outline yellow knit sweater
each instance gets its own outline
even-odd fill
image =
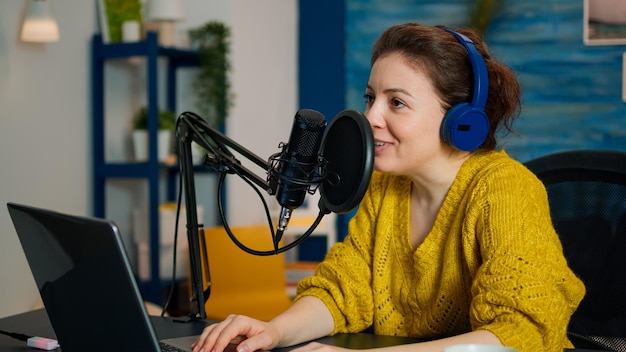
[[[334,318],[334,333],[360,332],[370,326],[376,334],[435,339],[481,329],[490,330],[505,344],[521,351],[559,351],[572,346],[565,334],[570,317],[584,296],[585,286],[568,268],[559,239],[551,224],[547,196],[542,183],[520,163],[512,159],[502,150],[473,155],[463,164],[444,201],[431,231],[421,245],[413,249],[409,241],[409,225],[411,182],[408,178],[374,172],[367,192],[356,215],[349,223],[349,234],[344,241],[334,246],[312,276],[301,281],[298,286],[298,298],[307,295],[317,296],[326,304]]]

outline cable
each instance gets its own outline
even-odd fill
[[[164,317],[170,304],[173,297],[174,292],[176,285],[176,272],[177,256],[178,232],[182,199],[182,190],[183,184],[182,177],[179,177],[179,190],[181,190],[178,195],[175,222],[173,254],[172,277],[168,295],[161,312],[161,317]]]
[[[270,251],[261,251],[250,248],[238,240],[231,230],[226,218],[223,206],[224,201],[222,196],[223,192],[222,188],[223,188],[226,172],[222,172],[218,184],[218,210],[222,220],[223,226],[233,243],[242,250],[250,254],[260,256],[268,256],[282,253],[295,247],[302,243],[317,227],[323,218],[328,212],[321,209],[317,217],[314,222],[308,230],[294,241],[287,245]],[[242,175],[236,170],[233,172],[238,175],[254,190],[260,198],[265,209],[266,215],[268,221],[269,229],[273,238],[275,237],[271,216],[267,203],[261,194],[258,188],[254,186],[250,180]],[[273,242],[276,243],[275,239]]]
[[[25,341],[34,336],[30,336],[19,333],[8,332],[1,330],[0,329],[0,334],[3,334],[11,337],[22,341]]]

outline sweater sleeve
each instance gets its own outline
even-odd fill
[[[335,324],[333,334],[342,333],[360,332],[366,329],[372,324],[373,310],[373,300],[371,284],[371,273],[373,246],[373,234],[372,221],[375,217],[376,208],[373,204],[377,203],[372,194],[372,189],[381,186],[376,180],[379,175],[375,172],[369,187],[364,197],[355,216],[349,223],[348,234],[344,241],[336,243],[318,266],[314,276],[305,278],[298,283],[296,300],[303,296],[314,296],[322,300],[331,312]]]
[[[473,329],[486,329],[498,336],[503,344],[514,347],[521,351],[561,351],[565,347],[571,347],[571,343],[567,340],[566,331],[569,319],[584,295],[584,286],[568,267],[564,257],[560,241],[552,225],[546,191],[542,183],[521,165],[512,164],[486,171],[490,174],[481,179],[481,184],[475,190],[474,208],[468,210],[468,219],[475,218],[475,231],[483,261],[473,281],[472,290],[473,299],[470,309],[470,318]]]

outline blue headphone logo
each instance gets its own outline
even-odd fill
[[[440,131],[442,140],[449,145],[457,149],[464,151],[471,151],[479,147],[485,140],[489,131],[489,121],[484,111],[485,106],[488,94],[488,76],[486,66],[482,55],[479,53],[471,39],[464,35],[448,29],[442,28],[445,31],[451,34],[465,47],[468,52],[474,76],[474,85],[473,96],[471,102],[462,102],[451,107],[446,113],[443,119]]]

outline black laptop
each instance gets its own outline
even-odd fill
[[[63,214],[53,211],[8,202],[8,209],[49,318],[62,350],[66,352],[83,351],[167,351],[170,346],[175,346],[183,351],[190,351],[189,345],[196,338],[192,336],[159,341],[146,310],[117,226],[113,222],[100,219]]]

